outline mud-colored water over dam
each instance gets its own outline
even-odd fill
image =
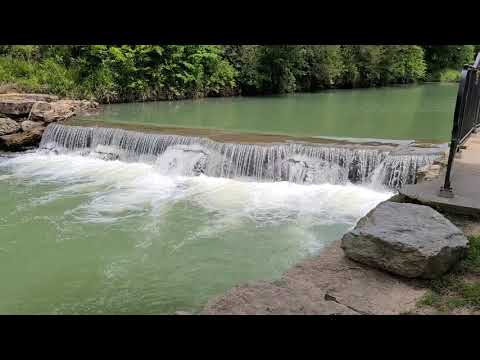
[[[391,196],[400,184],[415,181],[416,170],[438,158],[440,150],[388,145],[377,146],[339,143],[301,143],[291,142],[263,144],[218,142],[205,137],[160,134],[99,127],[79,127],[51,124],[45,131],[39,148],[28,152],[0,155],[0,277],[2,285],[0,313],[148,314],[171,313],[178,310],[197,311],[213,296],[246,281],[274,279],[303,258],[317,254],[329,243],[339,238],[373,207]]]

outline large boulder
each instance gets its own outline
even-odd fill
[[[379,205],[359,221],[354,229],[343,236],[342,241],[342,247],[347,257],[358,262],[382,269],[392,273],[410,278],[420,277],[430,279],[439,277],[446,272],[467,253],[468,240],[461,231],[441,214],[427,206],[387,201]]]
[[[23,150],[30,147],[38,145],[41,140],[42,135],[45,127],[36,127],[28,131],[15,133],[8,135],[0,136],[0,150],[13,151]]]
[[[15,121],[11,119],[7,118],[0,118],[0,136],[14,133],[20,130],[20,125]]]

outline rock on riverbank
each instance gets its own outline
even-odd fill
[[[436,278],[444,274],[467,253],[468,240],[460,230],[441,214],[427,206],[387,201],[379,205],[357,223],[356,227],[342,237],[342,247],[349,258],[368,265],[399,275],[411,278],[417,277],[429,279]]]
[[[99,104],[95,102],[84,100],[77,100],[61,99],[55,95],[33,94],[7,93],[9,94],[0,94],[0,150],[15,151],[24,149],[38,144],[44,129],[49,123],[54,122],[63,121],[76,115],[94,113],[99,110]]]

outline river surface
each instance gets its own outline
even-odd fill
[[[274,279],[304,258],[317,254],[331,242],[338,239],[372,208],[392,195],[394,191],[370,184],[299,184],[286,181],[271,182],[246,179],[172,175],[161,161],[151,163],[108,160],[89,154],[33,151],[11,155],[0,154],[0,314],[158,314],[200,310],[210,298],[246,281]],[[424,85],[411,87],[329,92],[270,98],[245,98],[116,105],[109,106],[94,121],[129,122],[176,126],[221,128],[229,130],[274,133],[303,136],[318,136],[448,140],[456,89],[456,85]]]
[[[123,123],[143,125],[155,125],[197,128],[222,129],[245,132],[279,134],[295,136],[312,136],[389,139],[409,139],[442,142],[448,141],[451,133],[454,108],[458,84],[433,84],[348,90],[335,90],[284,96],[262,97],[213,98],[194,100],[107,105],[103,114],[85,119],[109,123]]]

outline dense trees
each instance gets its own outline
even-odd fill
[[[463,65],[467,64],[472,62],[475,54],[475,45],[445,45],[443,46],[425,46],[425,58],[428,65],[429,78],[432,80],[441,80],[443,75],[448,71],[461,69]]]
[[[42,45],[0,46],[0,84],[3,88],[14,87],[27,91],[50,92],[73,97],[94,98],[102,102],[137,101],[161,99],[174,99],[241,94],[247,95],[288,93],[298,91],[314,91],[329,88],[369,87],[398,83],[408,83],[427,79],[440,80],[455,77],[463,64],[472,62],[476,45],[448,46],[385,45],[235,45],[124,45],[120,46],[100,45],[70,45],[62,46]]]
[[[87,46],[9,46],[0,48],[0,84],[15,84],[20,87],[36,91],[50,91],[64,95],[95,98],[103,102],[132,101],[155,99],[186,98],[217,95],[227,93],[235,87],[236,71],[223,56],[223,48],[218,46],[196,45],[183,46],[177,45],[158,46],[154,45],[118,46],[91,45]],[[61,75],[63,82],[56,81],[56,74]]]

